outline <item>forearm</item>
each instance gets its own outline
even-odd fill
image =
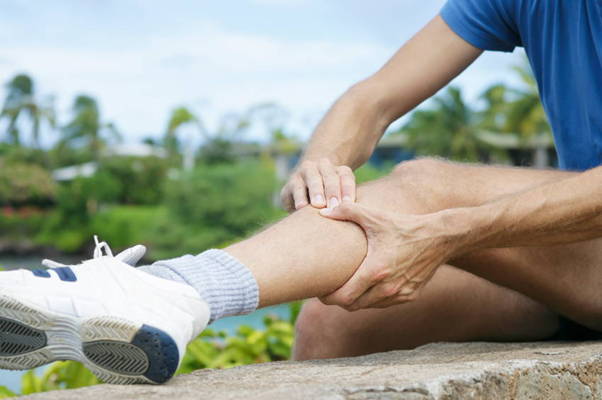
[[[336,165],[346,165],[355,168],[364,163],[369,157],[388,125],[411,110],[446,84],[477,58],[483,52],[467,43],[453,32],[438,15],[401,48],[377,73],[349,89],[332,107],[317,127],[302,160],[316,160],[322,158],[327,158]]]
[[[482,248],[553,245],[593,239],[602,236],[602,166],[568,178],[504,197],[477,207],[446,210],[440,213],[442,223],[451,231],[456,231],[455,237],[461,242],[461,247],[467,250]]]
[[[342,97],[338,99],[318,125],[304,154],[303,160],[318,160],[322,158],[326,158],[336,165],[346,165],[355,169],[363,164],[369,157],[387,127],[391,122],[384,114],[379,106],[378,98],[382,95],[369,78],[355,85],[346,92]]]

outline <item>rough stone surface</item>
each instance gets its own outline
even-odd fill
[[[367,400],[380,399],[403,400],[452,399],[602,399],[602,342],[576,343],[495,343],[433,344],[409,351],[397,351],[353,358],[300,362],[279,362],[247,366],[225,370],[200,370],[188,375],[180,376],[163,386],[119,386],[101,385],[83,389],[52,392],[26,397],[33,399],[177,399],[279,399],[294,400],[298,399]]]

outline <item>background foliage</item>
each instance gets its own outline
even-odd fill
[[[159,257],[168,256],[171,249],[175,247],[184,252],[198,252],[199,248],[219,247],[245,236],[285,213],[275,207],[272,200],[273,193],[277,188],[277,181],[270,165],[255,161],[247,161],[230,164],[217,164],[201,165],[192,171],[184,173],[168,183],[165,195],[165,205],[167,209],[167,218],[158,225],[154,235],[154,250]]]

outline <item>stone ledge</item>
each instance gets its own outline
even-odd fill
[[[602,342],[541,342],[537,343],[436,343],[408,351],[396,351],[360,357],[300,362],[279,362],[253,365],[224,370],[200,370],[188,375],[179,376],[166,385],[160,386],[137,385],[133,386],[101,385],[82,389],[51,392],[22,398],[39,399],[80,399],[89,398],[112,399],[245,399],[284,399],[288,400],[307,399],[357,400],[380,399],[410,400],[443,399],[602,399]]]

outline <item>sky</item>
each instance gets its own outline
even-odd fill
[[[222,116],[228,113],[241,113],[254,104],[275,103],[287,110],[289,130],[304,140],[310,135],[313,127],[331,103],[351,85],[375,72],[397,49],[438,12],[445,0],[381,0],[369,2],[364,0],[266,0],[195,1],[179,0],[56,0],[50,1],[0,0],[0,82],[6,82],[17,73],[26,72],[34,78],[39,97],[54,95],[60,122],[68,121],[70,105],[77,94],[84,93],[98,98],[104,120],[114,122],[127,142],[136,142],[148,136],[159,137],[163,134],[171,110],[178,106],[187,106],[201,116],[211,130],[215,130]],[[512,54],[486,53],[453,82],[462,87],[468,99],[473,102],[487,85],[500,82],[517,84],[508,67],[521,63],[521,55],[518,51]],[[7,91],[1,86],[0,97],[4,97]],[[249,139],[263,139],[260,133]]]

